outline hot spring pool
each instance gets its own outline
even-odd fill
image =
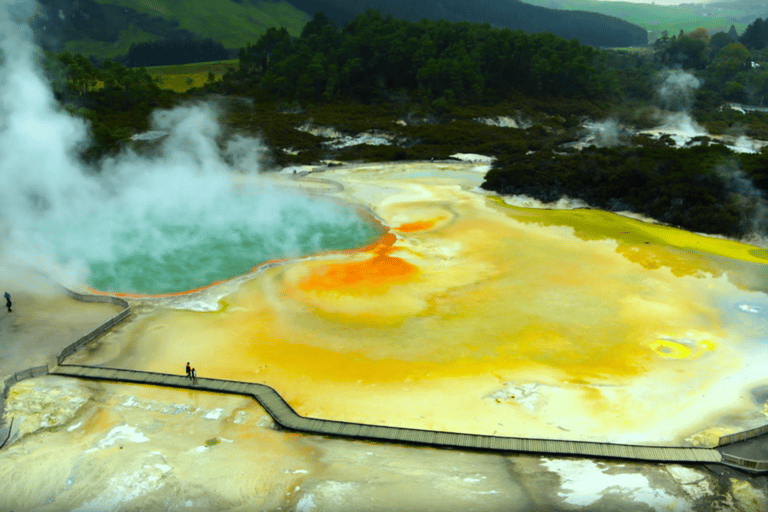
[[[328,198],[304,195],[272,188],[239,190],[214,185],[203,194],[198,186],[195,196],[175,193],[165,198],[146,198],[124,193],[114,200],[101,204],[101,210],[71,218],[50,215],[36,226],[37,236],[51,245],[59,260],[66,263],[74,262],[85,268],[88,284],[99,291],[146,295],[178,293],[202,287],[243,274],[269,260],[305,256],[321,252],[356,248],[370,243],[383,234],[384,228],[363,211]]]

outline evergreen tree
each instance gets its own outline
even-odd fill
[[[761,18],[756,18],[745,30],[739,41],[749,49],[758,50],[765,48],[768,44],[768,21],[764,20]]]

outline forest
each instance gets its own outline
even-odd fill
[[[267,98],[282,98],[301,101],[332,101],[344,96],[360,101],[386,100],[396,94],[406,93],[419,99],[433,101],[438,108],[460,103],[498,100],[512,90],[528,94],[606,99],[619,93],[618,76],[605,66],[603,53],[593,48],[549,34],[532,34],[465,22],[454,23],[423,20],[417,23],[400,20],[370,10],[356,18],[341,30],[322,13],[318,13],[304,28],[300,38],[292,39],[285,30],[271,29],[254,44],[241,49],[239,55],[240,71],[226,79],[239,93],[244,91]]]
[[[390,15],[410,22],[418,22],[424,19],[434,21],[443,19],[451,23],[463,21],[492,25],[496,27],[523,31],[527,33],[551,33],[568,40],[575,39],[584,44],[599,47],[643,46],[649,43],[645,29],[618,18],[582,11],[564,11],[531,5],[517,0],[476,0],[469,2],[462,0],[424,0],[417,2],[409,0],[291,0],[293,5],[311,14],[323,12],[339,26],[345,25],[367,10],[376,10],[384,16]]]
[[[756,170],[768,163],[768,156],[743,155],[739,157],[721,144],[703,145],[688,148],[673,148],[648,140],[638,145],[614,148],[589,147],[576,154],[555,156],[550,150],[527,154],[501,155],[487,175],[482,188],[506,194],[524,194],[550,203],[564,196],[581,199],[591,206],[611,211],[630,211],[640,213],[668,224],[699,232],[722,234],[737,237],[747,235],[752,226],[751,215],[757,207],[759,197],[739,189],[741,184],[731,170],[745,162],[756,171],[754,177],[765,183],[765,166],[760,172]]]

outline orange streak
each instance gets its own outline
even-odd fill
[[[419,221],[408,223],[403,224],[396,228],[395,229],[401,232],[413,232],[426,230],[432,228],[438,220],[442,220],[440,218],[426,221]]]
[[[418,273],[418,268],[398,257],[388,256],[396,239],[395,234],[387,233],[371,251],[376,254],[373,258],[360,262],[323,264],[316,267],[311,275],[300,283],[299,287],[305,291],[343,291],[348,293],[353,292],[373,291],[377,289],[382,292],[398,281],[402,281]]]

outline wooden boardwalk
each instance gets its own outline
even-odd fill
[[[342,437],[457,448],[485,450],[583,456],[668,462],[722,463],[721,453],[714,449],[630,445],[590,442],[507,437],[435,431],[344,422],[299,416],[291,407],[273,388],[262,384],[203,378],[198,378],[195,385],[186,376],[119,369],[73,365],[59,365],[50,374],[87,379],[152,385],[251,396],[269,413],[277,424],[287,429],[309,433]]]

